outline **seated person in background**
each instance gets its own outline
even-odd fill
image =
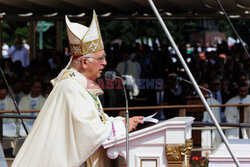
[[[5,111],[16,110],[15,106],[13,102],[13,101],[8,94],[8,91],[6,86],[4,85],[0,85],[0,111]],[[10,119],[4,118],[3,121],[3,136],[15,136],[16,134],[16,119]],[[10,114],[9,112],[8,114]]]
[[[249,87],[249,78],[247,73],[242,73],[240,74],[239,74],[237,82],[239,83],[237,84],[241,84],[244,83],[248,85]]]
[[[213,78],[212,80],[211,78],[209,85],[210,83],[209,88],[212,92],[213,98],[217,100],[220,104],[224,104],[228,101],[229,97],[229,93],[228,95],[227,93],[222,91],[221,82],[218,78]],[[224,122],[225,122],[225,118],[224,113],[222,109],[223,108],[220,108],[221,111],[220,115],[221,113],[221,121]]]
[[[219,143],[220,145],[222,141],[218,131],[217,132],[217,129],[213,130],[202,130],[202,140],[201,144],[202,148],[206,148],[208,149],[212,147],[215,148],[219,146]],[[208,92],[205,90],[201,89],[202,92],[207,101],[208,105],[218,105],[220,104],[216,99],[209,97]],[[219,124],[221,122],[220,115],[220,107],[211,107],[211,111],[212,111],[215,117]],[[213,122],[210,117],[210,116],[206,110],[203,114],[203,118],[202,122],[207,122],[211,123]],[[199,85],[205,88],[208,89],[208,84],[206,83],[202,83]],[[209,151],[203,151],[202,154],[204,156],[207,154],[204,152],[211,152]],[[209,126],[206,127],[209,128]]]
[[[42,87],[41,81],[35,80],[32,85],[30,91],[31,92],[27,95],[22,97],[19,104],[20,110],[40,110],[42,107],[46,99],[41,95]],[[24,121],[28,129],[29,130],[30,130],[34,122],[34,120],[29,119],[31,120],[26,119]],[[28,115],[38,115],[34,113],[28,113],[30,114],[25,114]],[[25,134],[24,133],[23,129],[21,129],[21,135]]]
[[[170,75],[169,73],[167,80],[166,78],[164,93],[164,102],[168,105],[175,105],[184,104],[184,98],[182,94],[182,87],[177,79],[177,74],[173,73],[171,73]],[[175,110],[177,109],[166,109],[164,112],[166,120],[174,117],[177,116]]]
[[[123,75],[125,77],[124,84],[126,85],[128,97],[131,100],[133,100],[135,96],[138,96],[139,92],[138,87],[137,89],[137,84],[139,77],[139,76],[136,63],[130,60],[130,56],[128,52],[123,51],[123,52],[120,53],[123,59],[122,61],[117,64],[116,71],[117,71],[119,75]]]
[[[13,101],[8,94],[8,91],[6,86],[4,85],[0,85],[0,111],[6,111],[15,110],[15,107]],[[16,123],[17,125],[17,119],[7,118],[3,118],[2,121],[2,125],[3,131],[2,129],[3,136],[6,136],[11,137],[16,136],[16,131],[17,133],[16,127],[17,129]],[[3,138],[2,137],[1,142],[4,152],[5,156],[10,157],[13,155],[13,138]],[[9,115],[13,113],[5,113]],[[1,145],[0,148],[1,150]],[[0,165],[1,167],[1,162]],[[4,113],[3,115],[5,115]]]
[[[12,87],[13,91],[13,95],[17,103],[19,104],[20,100],[24,95],[25,97],[25,93],[22,92],[22,84],[21,80],[17,79],[13,82]]]
[[[229,98],[229,95],[224,93],[221,89],[221,81],[217,78],[213,78],[210,82],[209,88],[212,92],[214,100],[215,99],[222,104],[226,103]]]
[[[41,82],[37,80],[36,79],[33,83],[29,94],[21,98],[20,103],[19,105],[21,110],[40,110],[42,107],[46,99],[42,96],[41,97],[42,86]]]
[[[39,80],[35,80],[31,85],[30,92],[29,94],[22,97],[20,101],[19,106],[20,111],[27,110],[40,110],[45,102],[46,99],[41,95],[42,91],[42,84]],[[14,146],[13,155],[16,155],[22,145],[25,138],[20,138],[14,142]],[[17,132],[16,132],[18,136],[26,136],[26,133],[20,119],[19,118],[17,125]],[[23,119],[24,123],[25,124],[28,131],[30,131],[34,123],[34,119]],[[36,113],[20,113],[23,115],[28,115],[35,116],[38,114]]]
[[[249,104],[250,102],[250,95],[248,95],[248,84],[244,83],[241,83],[239,86],[238,91],[238,95],[230,99],[226,104]],[[225,112],[226,121],[229,123],[239,123],[240,119],[240,115],[239,108],[236,106],[232,107],[226,107]],[[237,128],[233,129],[226,130],[225,134],[228,139],[239,139],[239,129]],[[250,107],[248,107],[248,112],[250,109]],[[250,118],[247,118],[248,122]]]

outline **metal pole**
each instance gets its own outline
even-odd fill
[[[129,167],[129,116],[128,105],[128,101],[125,87],[123,78],[121,77],[115,76],[123,81],[122,82],[125,98],[126,104],[126,167]]]
[[[163,29],[171,43],[175,50],[181,62],[189,77],[192,82],[204,105],[214,123],[222,138],[224,143],[226,146],[234,161],[237,166],[237,167],[241,166],[240,165],[238,160],[232,151],[226,138],[222,131],[222,130],[212,112],[203,95],[193,76],[185,62],[181,54],[172,37],[168,30],[159,13],[152,0],[148,0],[148,1],[152,8],[160,23]]]
[[[14,97],[10,88],[6,79],[3,71],[0,65],[0,70],[3,78],[7,87],[11,97],[16,108],[19,115],[21,115],[21,113],[19,109],[18,105]],[[20,119],[21,121],[21,123],[27,135],[28,135],[28,131],[26,126],[22,118]]]

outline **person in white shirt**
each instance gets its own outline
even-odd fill
[[[209,130],[202,130],[202,135],[201,133],[202,139],[202,140],[201,144],[202,148],[208,149],[213,148],[217,148],[222,142],[221,138],[217,129],[213,130],[207,129]],[[209,92],[208,92],[205,90],[201,89],[202,92],[207,101],[208,105],[218,105],[220,104],[217,100],[212,97],[209,96]],[[215,117],[219,124],[221,122],[220,113],[220,107],[211,107],[211,111],[212,111]],[[205,122],[212,123],[212,121],[207,111],[206,110],[203,114],[203,118],[202,122]],[[206,83],[200,83],[200,87],[201,86],[205,88],[208,89],[208,84]],[[207,152],[212,153],[209,151],[202,151],[202,155],[205,156]],[[210,126],[208,126],[204,128],[210,128]],[[215,127],[214,125],[213,127]]]
[[[40,110],[42,107],[46,99],[42,96],[41,95],[42,87],[42,83],[40,81],[36,80],[37,81],[34,81],[31,87],[30,92],[29,94],[21,98],[19,105],[21,110]]]
[[[27,49],[27,50],[29,54],[30,49],[30,45],[28,44],[27,44],[26,40],[22,40],[23,46],[23,47]]]
[[[4,59],[8,58],[8,56],[9,46],[5,43],[7,42],[3,42],[2,47],[2,56]]]
[[[124,76],[125,77],[124,84],[125,84],[127,89],[128,89],[128,95],[130,100],[134,99],[134,96],[138,96],[139,92],[139,90],[137,84],[139,80],[138,70],[137,67],[136,63],[130,60],[130,56],[127,52],[123,51],[121,54],[123,60],[117,64],[116,69],[116,70],[119,74]]]
[[[14,80],[12,85],[13,95],[18,105],[22,97],[26,95],[23,91],[22,93],[23,88],[22,81],[18,79]]]
[[[8,52],[8,55],[11,59],[13,63],[17,61],[20,61],[21,62],[23,67],[25,67],[29,66],[30,62],[29,53],[28,55],[28,50],[24,47],[23,46],[21,38],[20,39],[19,37],[15,39],[14,43],[10,48]]]
[[[230,99],[226,104],[249,104],[250,102],[250,95],[248,95],[248,84],[244,83],[241,83],[239,86],[238,91],[238,95]],[[240,119],[240,115],[239,108],[235,106],[236,107],[226,107],[225,112],[226,121],[229,123],[239,123]],[[234,129],[226,130],[225,134],[228,139],[239,139],[239,129],[238,128]],[[248,107],[248,111],[250,111],[250,107]]]
[[[140,78],[139,77],[136,64],[130,60],[130,57],[128,53],[124,52],[122,52],[121,55],[123,58],[124,59],[120,62],[118,64],[116,68],[116,71],[121,75],[132,75],[136,80]]]
[[[22,97],[19,103],[19,106],[20,110],[40,110],[45,102],[46,100],[41,94],[42,88],[42,84],[40,81],[36,80],[37,81],[34,81],[31,87],[30,92],[29,94]],[[26,119],[24,121],[29,131],[30,131],[31,128],[34,122],[34,120],[29,119],[31,120]],[[23,127],[21,127],[21,131],[20,133],[21,135],[25,135],[25,133]],[[24,113],[22,114],[35,116],[38,114],[36,113],[30,113],[28,114]]]
[[[8,91],[6,86],[2,85],[0,85],[0,111],[12,111],[16,110],[15,107],[13,100],[12,100],[8,94]],[[16,125],[17,121],[16,119],[12,119],[4,118],[3,121],[3,136],[15,136],[16,134]],[[8,115],[10,114],[9,112]]]

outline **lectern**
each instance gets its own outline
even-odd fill
[[[228,141],[232,150],[235,154],[240,163],[240,167],[250,167],[250,139],[232,139]],[[219,166],[226,167],[236,167],[236,165],[233,160],[226,147],[224,143],[223,143],[210,155],[209,159],[210,163],[209,162],[209,167],[221,167]]]
[[[191,126],[193,122],[194,118],[192,117],[177,117],[167,120],[146,128],[133,132],[129,134],[130,143],[129,154],[129,160],[130,158],[129,166],[138,167],[181,167],[185,165],[189,166],[189,159],[191,152],[192,145],[191,134]],[[126,156],[126,135],[113,138],[103,143],[103,147],[107,149],[107,154],[109,158],[114,159],[120,155],[125,158]]]
[[[198,121],[202,121],[203,119],[203,112],[206,110],[205,107],[194,107],[196,108],[189,107],[191,108],[187,108],[187,110],[186,115],[189,116],[195,117],[195,120]],[[201,142],[202,144],[201,131],[199,130],[194,130],[193,132],[192,130],[192,135],[195,140],[194,139],[193,146],[194,148],[198,148],[202,147]],[[187,103],[189,105],[203,105],[202,101],[201,100],[198,96],[188,96],[190,97],[186,97]],[[193,152],[193,155],[200,156],[201,156],[201,152]]]

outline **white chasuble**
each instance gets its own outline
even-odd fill
[[[56,84],[43,106],[32,128],[23,145],[17,155],[13,163],[12,167],[80,167],[91,155],[95,156],[92,159],[93,163],[92,167],[101,167],[98,162],[102,159],[96,159],[96,154],[101,152],[99,148],[104,141],[110,137],[125,134],[125,127],[122,121],[125,118],[119,117],[113,118],[106,115],[105,116],[106,121],[102,121],[104,116],[100,112],[95,101],[92,96],[96,97],[98,100],[98,94],[102,93],[102,90],[96,85],[74,69],[70,69],[65,71],[61,79]],[[112,126],[117,126],[120,128],[112,128]],[[113,131],[115,129],[117,130],[115,135]]]
[[[226,107],[225,109],[225,113],[226,121],[229,123],[239,123],[240,119],[240,114],[239,110],[237,106],[232,106],[234,107]],[[238,96],[236,96],[230,99],[226,104],[249,104],[250,102],[250,95],[248,95],[244,98],[243,99]],[[237,128],[233,128],[235,129],[230,129],[225,131],[225,134],[228,139],[239,139],[239,129]],[[249,109],[250,107],[248,107],[248,111]]]
[[[202,130],[202,135],[201,133],[202,139],[201,146],[206,149],[207,148],[212,148],[210,147],[217,148],[222,142],[222,141],[218,131],[216,130],[218,129],[213,130],[207,129],[206,130]],[[212,111],[215,117],[219,124],[221,122],[220,113],[220,107],[211,107],[211,111]],[[212,98],[207,98],[206,100],[209,105],[220,105],[220,104],[216,99]],[[211,123],[212,121],[207,111],[205,111],[203,115],[203,122],[207,122]],[[211,152],[206,150],[207,151],[202,151],[202,156],[205,156],[208,151],[209,155]],[[210,128],[212,126],[207,126],[207,128]]]

